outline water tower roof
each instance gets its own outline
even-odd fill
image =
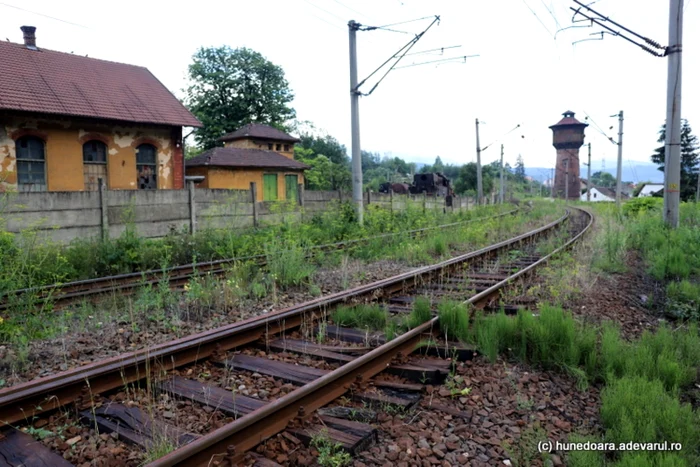
[[[549,127],[549,128],[554,129],[559,127],[576,126],[580,125],[585,127],[589,125],[581,122],[575,118],[575,112],[568,110],[562,114],[563,118],[556,124]]]

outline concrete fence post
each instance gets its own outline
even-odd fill
[[[370,188],[367,188],[366,193],[367,191],[367,203],[365,204],[369,205],[371,202],[371,193]]]
[[[341,205],[343,201],[343,197],[342,190],[338,190],[338,195],[339,203],[341,203]]]
[[[394,192],[392,188],[390,186],[389,190],[390,204],[390,213],[393,217],[394,208],[393,197]]]
[[[426,212],[426,208],[427,196],[426,191],[423,191],[423,210],[424,214]]]
[[[253,226],[258,228],[258,212],[257,197],[256,182],[250,182],[250,190],[252,206],[253,218]]]
[[[101,234],[101,240],[106,241],[109,237],[109,228],[108,211],[107,192],[105,183],[102,178],[98,178],[99,199],[100,207],[101,220],[100,224]]]
[[[299,206],[303,207],[304,205],[304,197],[305,193],[303,184],[298,184],[298,188],[297,192],[298,198],[298,202]]]
[[[191,235],[194,235],[196,231],[196,215],[195,192],[195,185],[194,181],[188,181],[187,184],[188,195],[189,217],[189,231]]]

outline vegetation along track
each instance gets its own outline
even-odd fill
[[[220,275],[226,273],[228,265],[238,262],[253,262],[262,267],[267,263],[267,256],[262,254],[183,265],[167,268],[117,275],[17,290],[6,293],[4,297],[0,297],[0,311],[7,310],[14,303],[22,303],[23,307],[28,304],[37,306],[50,301],[55,307],[64,306],[77,301],[95,298],[102,295],[114,293],[129,294],[146,285],[157,285],[166,279],[171,289],[183,288],[194,277],[204,275]],[[430,231],[451,228],[482,221],[515,214],[519,209],[515,209],[496,215],[402,232],[395,232],[368,237],[309,247],[309,257],[320,251],[329,251],[345,249],[374,240],[402,235],[409,237],[414,237]]]
[[[40,459],[46,465],[68,465],[64,459],[12,426],[46,417],[51,410],[75,411],[79,418],[109,438],[109,434],[150,450],[165,436],[174,450],[159,458],[149,457],[153,466],[190,465],[239,465],[247,451],[282,431],[291,439],[306,441],[327,439],[330,446],[341,446],[350,453],[371,441],[376,432],[370,424],[345,419],[358,416],[328,405],[347,393],[368,403],[409,407],[418,401],[425,383],[439,384],[449,371],[451,359],[470,359],[471,350],[455,342],[425,346],[426,339],[439,340],[440,322],[428,304],[428,316],[395,337],[385,333],[347,328],[328,321],[329,311],[337,309],[333,317],[339,321],[358,319],[362,307],[401,315],[418,296],[447,296],[483,308],[505,285],[527,273],[582,236],[594,221],[590,213],[575,207],[554,222],[509,240],[432,265],[265,315],[89,365],[0,390],[0,418],[7,426],[0,441],[0,452],[12,452],[16,459]],[[227,414],[233,420],[208,433],[188,433],[168,422],[173,414],[164,417],[133,404],[124,404],[112,394],[145,382],[146,391],[165,393],[169,398],[188,401],[186,407]],[[204,362],[222,365],[226,374],[257,378],[257,398],[196,379],[197,372],[191,369]],[[570,236],[564,244],[544,257],[539,253],[545,237],[567,225]],[[338,307],[360,304],[342,317]],[[258,465],[276,465],[260,459]]]

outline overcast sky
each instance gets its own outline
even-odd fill
[[[506,160],[512,164],[520,152],[528,166],[552,167],[555,157],[549,126],[557,122],[565,110],[573,110],[581,121],[587,114],[610,135],[617,138],[617,119],[610,116],[624,110],[624,158],[646,162],[656,146],[658,128],[665,121],[667,59],[650,55],[617,36],[571,44],[588,37],[600,27],[557,30],[572,25],[571,0],[428,0],[311,0],[199,1],[180,6],[175,2],[123,0],[114,4],[91,1],[32,1],[7,0],[0,2],[0,38],[22,42],[21,25],[37,25],[37,46],[148,67],[175,95],[183,98],[188,64],[199,46],[250,47],[283,68],[295,96],[294,104],[299,120],[310,120],[349,147],[350,140],[348,38],[347,23],[351,18],[365,25],[380,26],[438,14],[442,19],[414,46],[414,51],[461,45],[440,55],[415,55],[405,58],[405,65],[452,56],[480,54],[461,63],[410,67],[391,72],[370,97],[361,97],[360,108],[362,148],[400,156],[413,161],[432,162],[437,154],[446,162],[463,163],[475,160],[475,117],[486,123],[481,128],[481,145],[496,143],[482,154],[485,164],[497,159],[502,135],[520,123],[522,128],[504,137]],[[668,40],[668,0],[599,0],[592,6],[619,23],[666,46]],[[685,0],[682,113],[700,133],[700,51],[700,28],[690,26],[700,24],[700,0]],[[378,30],[357,33],[360,80],[429,24],[430,19],[394,26],[411,34]],[[593,144],[593,160],[605,158],[608,170],[614,170],[617,148],[590,125],[586,139]]]

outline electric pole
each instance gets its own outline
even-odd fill
[[[667,106],[665,142],[664,222],[672,228],[677,228],[679,224],[681,141],[681,86],[682,54],[683,0],[670,0],[669,33],[669,44],[665,51],[668,56]]]
[[[619,124],[618,143],[617,141],[618,149],[617,172],[616,199],[616,204],[619,209],[621,202],[621,196],[622,182],[621,178],[622,170],[622,161],[623,125],[624,117],[622,109],[618,115],[619,120]]]
[[[563,163],[564,161],[565,171],[565,202],[568,202],[569,182],[569,163],[568,165],[569,160],[564,158]]]
[[[504,203],[504,163],[503,164],[504,156],[504,146],[505,145],[501,144],[500,163],[500,193],[499,198],[500,204]]]
[[[588,146],[588,165],[587,163],[588,168],[588,172],[587,178],[588,176],[587,185],[587,201],[590,202],[590,198],[591,186],[592,186],[591,181],[591,144],[589,141]]]
[[[363,180],[361,156],[359,116],[359,101],[360,93],[357,89],[358,84],[357,61],[356,33],[360,25],[353,20],[348,23],[349,33],[350,78],[351,116],[351,131],[352,135],[351,139],[352,173],[352,194],[359,225],[363,225]]]
[[[550,188],[550,195],[552,199],[553,201],[555,197],[554,194],[554,168],[551,169]]]
[[[477,117],[476,122],[476,133],[477,167],[477,205],[481,205],[483,200],[482,170],[481,163],[481,150],[479,136],[479,121]]]

